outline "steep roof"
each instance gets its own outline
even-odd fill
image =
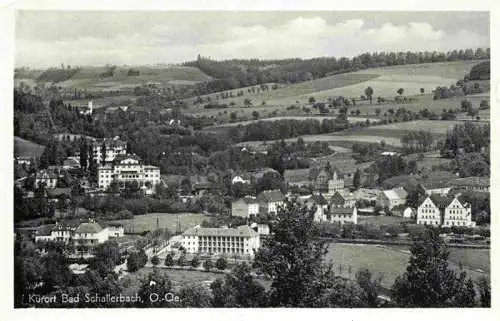
[[[101,226],[97,223],[93,222],[88,222],[90,223],[81,223],[77,228],[75,232],[78,233],[91,233],[93,234],[98,233],[102,230]]]
[[[47,190],[48,197],[57,197],[66,196],[70,197],[71,195],[71,188],[56,188]]]
[[[244,225],[245,226],[239,226],[236,228],[210,228],[194,227],[187,230],[182,235],[191,236],[245,236],[249,237],[258,236],[258,233],[256,232],[248,226]]]
[[[308,202],[309,201],[313,203],[319,205],[327,205],[328,203],[328,202],[323,195],[320,194],[318,195],[315,194],[308,198]]]
[[[343,205],[345,202],[346,200],[337,190],[332,197],[330,199],[330,203],[332,203],[338,205]]]
[[[444,188],[449,186],[448,183],[450,180],[455,178],[456,176],[452,173],[444,171],[436,171],[432,173],[432,175],[422,180],[421,184],[425,189],[429,189]]]
[[[336,207],[338,208],[333,207],[335,208],[330,208],[330,213],[333,214],[345,214],[352,215],[354,210],[354,208],[342,207]]]
[[[442,196],[437,194],[433,194],[427,197],[430,198],[434,205],[438,207],[439,209],[443,209],[447,207],[454,199],[454,197],[450,197]],[[421,203],[419,206],[427,199],[426,197]]]
[[[241,201],[245,202],[247,204],[254,204],[259,203],[259,200],[257,198],[253,197],[247,197],[249,196],[245,197],[235,200],[234,202]]]
[[[283,201],[285,198],[284,194],[279,190],[264,190],[266,191],[262,191],[258,196],[258,199],[268,203],[271,202],[276,202]]]
[[[402,188],[394,188],[396,189],[387,190],[383,191],[383,194],[390,200],[402,199],[407,197],[408,193]]]
[[[312,168],[309,172],[309,179],[314,180],[316,180],[317,176],[323,171],[327,174],[329,179],[332,179],[335,172],[340,180],[344,178],[344,175],[337,169],[332,167],[329,171],[327,168],[328,167],[321,167],[319,168]]]

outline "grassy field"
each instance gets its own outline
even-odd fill
[[[103,78],[99,75],[106,71],[108,67],[97,67],[85,66],[69,79],[65,81],[58,83],[58,86],[64,87],[84,89],[97,89],[118,90],[129,87],[139,86],[145,84],[150,81],[156,82],[160,82],[164,84],[182,84],[191,85],[201,81],[205,81],[213,79],[197,68],[182,66],[167,66],[163,67],[157,66],[135,66],[131,68],[140,72],[139,76],[128,76],[127,73],[130,67],[116,67],[113,77],[107,77]],[[23,78],[23,81],[32,83],[37,78]],[[33,77],[39,76],[39,73],[32,73]]]
[[[45,148],[45,146],[37,144],[27,140],[18,137],[14,137],[14,155],[17,156],[24,156],[36,158],[39,158],[42,154]]]
[[[411,220],[403,218],[404,217],[390,216],[359,216],[358,219],[358,223],[361,224],[369,224],[377,226],[386,225],[397,224],[408,221],[412,221]]]
[[[368,268],[375,276],[382,275],[382,286],[387,287],[391,287],[396,277],[404,273],[409,259],[409,252],[407,247],[397,246],[364,245],[354,244],[345,244],[335,243],[329,245],[325,261],[330,262],[331,259],[335,267],[337,274],[341,274],[346,277],[353,277],[356,271],[362,268]],[[474,279],[486,274],[475,271],[475,269],[480,268],[488,274],[490,270],[489,263],[490,250],[462,249],[453,249],[450,249],[450,256],[449,260],[452,267],[457,268],[458,262],[462,262],[465,271]],[[351,275],[349,275],[349,265],[351,268]],[[342,265],[342,273],[340,273],[340,265]]]
[[[325,100],[331,96],[359,97],[364,94],[364,90],[370,85],[374,90],[374,97],[394,97],[398,88],[403,88],[406,96],[420,95],[420,88],[424,88],[425,93],[429,93],[438,86],[448,86],[460,79],[479,61],[458,61],[451,62],[384,67],[358,71],[353,73],[341,74],[283,87],[269,92],[251,93],[245,92],[245,96],[229,98],[220,102],[224,103],[235,102],[237,107],[241,107],[246,98],[250,98],[255,105],[260,105],[261,101],[266,101],[266,105],[271,107],[286,106],[293,104],[307,104],[310,96],[314,96],[317,101]],[[215,98],[215,94],[211,94],[212,98]]]
[[[137,215],[132,219],[112,221],[114,222],[123,224],[126,232],[141,233],[147,231],[154,231],[157,227],[157,219],[160,228],[166,228],[172,232],[177,230],[178,217],[181,224],[181,230],[183,231],[199,224],[207,217],[203,214],[185,213],[176,214],[164,213],[150,213],[143,215]]]

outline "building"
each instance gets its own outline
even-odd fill
[[[91,101],[89,101],[87,106],[76,106],[72,107],[75,108],[79,114],[84,115],[92,115],[93,111],[93,102]]]
[[[257,199],[261,204],[263,211],[270,214],[277,214],[278,208],[284,205],[285,195],[279,190],[267,190],[261,192],[257,197]]]
[[[416,213],[414,209],[410,207],[407,207],[403,212],[403,217],[406,218],[414,218],[416,215]]]
[[[322,195],[320,194],[315,194],[303,199],[304,204],[309,208],[315,207],[316,209],[314,215],[314,220],[317,221],[321,221],[323,218],[328,209],[328,202],[326,198]]]
[[[46,170],[41,170],[36,173],[35,178],[35,188],[39,187],[41,184],[45,184],[46,189],[47,188],[55,188],[57,184],[58,176],[57,174],[52,171]]]
[[[16,156],[15,159],[18,165],[24,165],[29,166],[31,165],[33,161],[32,157],[28,156]]]
[[[315,218],[315,222],[322,222],[339,223],[342,225],[346,223],[350,223],[357,224],[358,220],[357,219],[357,208],[355,207],[350,208],[344,207],[335,207],[337,208],[330,207],[324,214],[322,218],[319,219]]]
[[[353,192],[353,198],[357,201],[365,200],[366,201],[372,201],[376,202],[382,192],[380,190],[374,189],[361,188]]]
[[[140,189],[144,191],[145,194],[150,195],[154,194],[156,185],[160,184],[160,170],[157,166],[145,165],[139,157],[135,155],[128,154],[126,155],[120,155],[115,158],[112,164],[98,167],[98,188],[106,191],[113,181],[120,183],[120,188],[124,188],[126,183],[131,182],[137,182]]]
[[[330,169],[327,167],[323,167],[318,169],[314,168],[310,170],[309,175],[310,182],[312,183],[314,192],[317,193],[321,193],[327,196],[331,196],[337,191],[342,191],[344,188],[344,179],[343,175],[339,173],[336,169]]]
[[[195,254],[196,253],[223,254],[235,254],[249,256],[253,257],[255,253],[260,247],[260,238],[258,233],[248,226],[239,226],[236,228],[204,228],[197,226],[185,231],[182,235],[182,245],[186,250],[187,253]]]
[[[116,157],[122,155],[127,155],[127,143],[124,141],[122,141],[117,137],[110,139],[111,138],[106,138],[99,140],[97,140],[92,143],[92,147],[93,159],[99,163],[103,163],[103,147],[105,147],[105,157],[106,155],[105,163],[113,162]]]
[[[75,255],[91,255],[94,247],[107,241],[111,238],[120,237],[124,236],[124,227],[118,224],[109,224],[103,229],[100,224],[93,220],[90,220],[85,222],[71,224],[63,224],[59,223],[50,229],[44,229],[35,235],[35,242],[41,242],[45,241],[60,242],[73,246]]]
[[[391,209],[397,206],[403,205],[407,202],[406,201],[408,194],[404,188],[403,187],[400,187],[389,190],[382,191],[377,200],[377,201],[381,206],[390,208]]]
[[[489,192],[490,188],[490,177],[467,177],[465,178],[460,178],[452,180],[448,183],[449,186],[459,191],[485,192]]]
[[[64,160],[62,168],[66,170],[75,169],[79,169],[80,167],[80,159],[79,155],[78,157],[72,156],[74,157],[69,157]]]
[[[248,176],[247,178],[246,175],[241,175],[243,176],[235,175],[232,180],[232,184],[240,183],[243,184],[250,184],[250,180]]]
[[[254,197],[247,196],[234,201],[233,201],[231,205],[231,215],[234,216],[244,217],[246,218],[252,215],[258,215],[260,208],[259,204],[261,203]]]
[[[330,206],[333,207],[345,207],[350,208],[354,207],[356,203],[356,199],[353,196],[343,192],[343,196],[339,191],[336,191],[330,199]]]
[[[426,183],[428,184],[419,184],[419,188],[424,194],[429,196],[430,195],[435,194],[443,196],[447,195],[451,190],[452,186],[443,186],[443,184],[432,184]]]
[[[462,226],[471,227],[476,225],[472,220],[471,205],[460,199],[460,197],[445,197],[435,194],[427,196],[420,204],[417,210],[417,224],[421,224],[439,226],[444,226],[448,227],[455,226]]]
[[[260,235],[269,235],[270,233],[270,229],[269,225],[265,224],[258,224],[254,222],[255,223],[252,223],[250,227]]]

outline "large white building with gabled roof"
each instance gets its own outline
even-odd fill
[[[119,183],[121,188],[123,188],[127,182],[137,182],[141,190],[142,190],[148,195],[154,194],[156,185],[160,184],[160,171],[159,167],[144,164],[142,160],[137,155],[131,154],[116,156],[113,163],[98,167],[98,185],[101,190],[106,190],[114,180]]]

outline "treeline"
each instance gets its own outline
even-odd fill
[[[363,69],[387,66],[439,62],[462,60],[485,59],[490,59],[490,49],[476,49],[456,50],[445,52],[387,52],[365,53],[352,58],[342,57],[338,59],[333,57],[306,59],[264,60],[255,59],[247,60],[235,60],[215,61],[199,56],[197,60],[184,63],[184,65],[196,67],[208,75],[217,79],[196,85],[194,92],[198,95],[208,94],[218,91],[230,90],[242,87],[268,83],[296,83],[324,77],[329,75],[348,72]]]
[[[55,83],[62,82],[69,79],[75,75],[80,69],[78,68],[71,68],[71,66],[67,66],[67,68],[51,68],[46,70],[37,78],[37,82],[51,82]]]
[[[440,152],[443,157],[454,158],[460,153],[482,152],[490,147],[490,124],[488,123],[481,125],[470,122],[463,122],[465,123],[455,125],[453,129],[447,132],[446,137],[440,148]]]
[[[490,60],[483,62],[472,67],[472,68],[469,74],[469,79],[472,80],[489,80],[490,78]]]
[[[422,130],[416,131],[410,131],[406,133],[402,136],[401,141],[405,153],[416,153],[425,152],[433,149],[434,145],[434,137],[431,132]]]
[[[282,120],[270,121],[260,121],[251,123],[247,125],[241,125],[233,127],[229,130],[229,136],[236,142],[260,140],[261,141],[282,139],[304,135],[310,135],[328,133],[340,131],[349,128],[349,122],[341,119],[323,119],[321,122],[314,119],[301,120],[287,119],[280,119]]]

